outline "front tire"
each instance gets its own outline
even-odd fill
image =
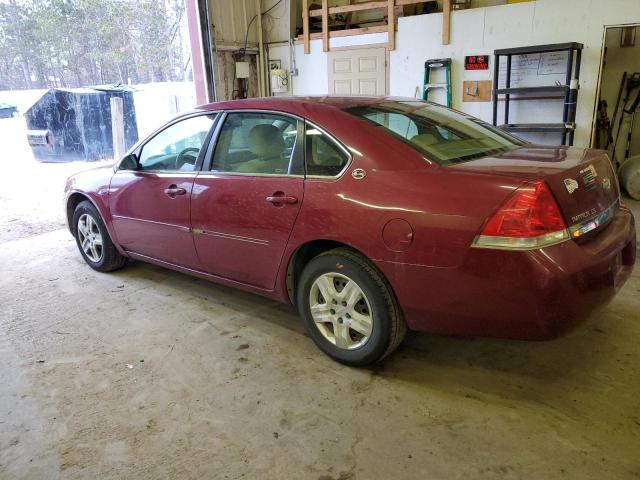
[[[73,232],[80,252],[87,264],[94,269],[101,272],[108,272],[116,270],[123,267],[126,262],[126,258],[120,254],[111,240],[105,225],[100,215],[94,205],[88,201],[82,201],[77,206],[74,212],[73,219]]]
[[[406,327],[393,293],[386,279],[366,258],[348,248],[337,248],[323,253],[312,259],[303,270],[297,289],[297,303],[299,312],[312,339],[323,352],[338,362],[353,366],[364,366],[379,361],[394,351],[404,338]]]

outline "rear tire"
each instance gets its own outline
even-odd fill
[[[102,272],[110,272],[122,268],[126,262],[126,257],[120,254],[111,239],[104,223],[99,213],[93,204],[88,201],[82,201],[77,206],[74,212],[73,219],[73,232],[77,244],[81,254],[88,265],[95,270]]]
[[[401,342],[406,332],[406,326],[391,287],[379,271],[363,256],[347,248],[338,248],[323,253],[312,259],[304,268],[297,286],[297,306],[306,328],[312,339],[323,352],[336,361],[352,366],[365,366],[379,361],[394,351]]]

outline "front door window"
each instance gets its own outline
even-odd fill
[[[168,127],[156,135],[143,146],[139,158],[139,169],[143,171],[195,171],[198,157],[215,119],[215,115],[200,115],[180,121]]]

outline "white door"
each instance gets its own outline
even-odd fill
[[[329,94],[344,95],[386,95],[386,52],[384,48],[367,48],[365,49],[353,49],[328,52]]]

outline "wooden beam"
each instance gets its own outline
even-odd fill
[[[431,0],[419,0],[421,1],[415,0],[396,0],[395,3],[396,6],[412,5],[415,4],[426,3]]]
[[[451,20],[451,0],[443,0],[443,16],[442,39],[442,45],[450,45]]]
[[[322,9],[308,10],[308,0],[302,0],[303,34],[296,39],[303,42],[305,55],[310,52],[310,39],[323,39],[323,51],[330,51],[330,38],[366,34],[387,32],[388,36],[387,45],[390,51],[395,49],[396,13],[395,8],[400,6],[425,3],[430,0],[388,0],[372,1],[350,5],[328,7],[328,0],[322,0]],[[372,10],[387,8],[387,25],[330,31],[328,23],[328,17],[333,14]],[[309,28],[309,17],[322,17],[322,32],[310,33]],[[448,11],[450,15],[451,0],[443,0],[448,7]],[[443,43],[444,41],[444,30],[443,32]]]
[[[116,160],[120,160],[126,151],[125,142],[124,114],[123,111],[123,99],[118,97],[111,97],[110,100],[112,132],[113,152],[113,158]]]
[[[337,6],[329,8],[329,14],[335,14],[352,12],[365,10],[382,9],[387,7],[387,0],[383,0],[381,1],[373,1],[355,4],[351,5]],[[317,17],[322,16],[323,9],[314,9],[309,12],[310,17]]]
[[[323,52],[329,52],[329,36],[328,13],[328,0],[322,0],[322,23],[323,45]]]
[[[380,1],[371,1],[349,5],[330,7],[329,10],[329,15],[359,11],[368,10],[384,9],[388,8],[388,4],[387,0]],[[424,3],[426,3],[430,0],[395,0],[395,6],[400,6]],[[322,17],[322,9],[314,9],[309,11],[309,17]]]
[[[395,9],[394,0],[388,0],[387,5],[388,12],[387,16],[388,38],[388,49],[391,51],[395,49]]]
[[[344,30],[337,30],[329,31],[329,37],[332,38],[356,35],[388,32],[388,25],[379,25],[381,26],[364,27],[360,28],[356,28]],[[321,39],[323,35],[321,31],[316,33],[312,33],[309,35],[310,39]],[[304,35],[297,36],[298,41],[304,42]]]
[[[309,17],[308,0],[302,0],[302,8],[303,30],[304,53],[309,55],[310,51],[310,46],[309,23]]]

